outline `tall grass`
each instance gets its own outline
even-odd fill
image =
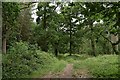
[[[88,69],[90,74],[92,74],[95,78],[98,77],[96,78],[101,77],[105,77],[110,78],[108,77],[114,78],[119,77],[119,75],[120,73],[118,72],[119,68],[118,55],[102,55],[95,57],[86,59],[82,61],[76,62],[74,65],[74,70],[75,68],[74,72],[75,71],[79,69]]]

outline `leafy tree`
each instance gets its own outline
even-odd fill
[[[21,40],[30,42],[30,38],[32,34],[32,24],[31,11],[31,5],[29,8],[25,8],[21,10],[18,18],[18,22],[19,30],[17,36],[18,34],[18,41]],[[26,4],[30,4],[28,3],[24,4],[21,4],[21,6],[25,6]]]
[[[58,44],[57,38],[56,34],[57,36],[57,31],[56,33],[58,25],[56,24],[58,24],[57,20],[55,23],[55,15],[57,18],[57,12],[55,11],[58,5],[58,4],[51,6],[50,7],[50,2],[45,2],[43,3],[39,3],[38,5],[38,9],[37,14],[38,18],[36,20],[38,25],[39,25],[36,29],[36,33],[38,40],[37,38],[37,43],[38,43],[42,50],[47,52],[48,51],[48,47],[49,43],[53,45],[54,46],[56,46],[54,48],[56,48],[57,43]],[[56,49],[55,49],[56,51],[55,51],[57,55],[57,51]]]
[[[3,36],[2,40],[3,38],[3,47],[2,50],[3,48],[3,53],[6,53],[6,45],[9,43],[5,41],[9,41],[10,39],[10,38],[14,37],[15,39],[15,36],[17,29],[18,26],[16,25],[17,21],[16,21],[20,11],[19,4],[17,3],[11,2],[13,3],[6,2],[8,3],[3,3],[2,6],[3,10],[2,8],[2,15],[3,21],[2,19],[3,24],[2,22],[3,26],[2,24],[3,33],[2,31],[3,35],[1,36]]]
[[[119,16],[118,18],[119,14],[119,9],[118,11],[119,7],[119,3],[86,3],[87,5],[86,6],[90,12],[91,11],[92,11],[94,16],[92,17],[96,17],[94,18],[100,21],[100,19],[102,19],[104,23],[104,26],[107,27],[102,29],[101,27],[101,31],[98,33],[111,44],[114,52],[117,54],[117,52],[115,48],[115,45],[118,45],[120,41],[119,38],[117,42],[116,41],[112,41],[110,38],[105,36],[104,32],[107,31],[108,34],[109,32],[111,36],[111,34],[115,35],[119,35],[119,25],[118,20],[119,22]],[[112,19],[111,17],[112,15]]]
[[[79,25],[77,24],[79,21],[78,17],[77,17],[79,14],[79,6],[77,4],[73,3],[68,3],[68,6],[64,6],[64,5],[63,3],[62,9],[62,13],[61,13],[64,17],[64,27],[63,25],[64,29],[67,29],[64,31],[69,37],[69,41],[68,39],[69,45],[69,51],[70,55],[74,52],[74,48],[78,45],[76,45],[76,41],[75,38],[76,40],[76,35],[78,31],[77,28],[78,30]]]

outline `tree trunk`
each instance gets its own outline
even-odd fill
[[[115,43],[118,41],[119,35],[116,35],[116,36],[113,34],[111,34],[111,44],[113,49],[113,53],[118,54],[118,45],[120,44],[112,44]]]
[[[71,27],[70,28],[70,57],[72,53],[72,38]]]
[[[48,52],[48,45],[46,43],[43,45],[41,45],[42,52],[43,51]]]
[[[38,45],[39,47],[40,45],[41,50],[47,52],[48,52],[48,44],[46,40],[47,39],[43,39],[42,37],[42,39],[37,41]]]
[[[55,55],[57,58],[58,55],[58,51],[56,47],[55,49]]]
[[[58,43],[56,43],[52,46],[54,47],[54,51],[56,58],[58,55]]]
[[[106,52],[106,40],[103,44],[103,50],[104,54],[108,54]]]
[[[46,5],[44,8],[44,13],[43,24],[45,31],[47,27],[46,26]]]
[[[96,56],[95,47],[94,39],[91,38],[91,41],[92,53],[93,56]]]
[[[91,33],[91,39],[90,37],[91,41],[92,53],[93,56],[96,56],[95,45],[95,43],[93,33],[93,26],[91,21],[90,25]]]
[[[2,53],[6,54],[6,38],[3,38],[2,49]]]
[[[118,44],[118,51],[120,55],[120,44]],[[120,34],[118,34],[118,38],[120,39]]]
[[[72,53],[72,28],[71,21],[71,17],[69,18],[70,26],[70,57]],[[70,14],[70,16],[71,16],[71,15]]]
[[[112,45],[113,51],[113,53],[118,54],[118,50],[117,52],[116,47],[115,45]]]

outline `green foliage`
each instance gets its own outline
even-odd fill
[[[96,77],[117,77],[118,75],[117,70],[118,72],[118,63],[116,59],[117,55],[110,55],[100,56],[93,58],[88,58],[89,56],[87,54],[96,56],[100,54],[109,54],[113,53],[111,51],[117,52],[117,48],[116,45],[118,45],[120,41],[120,40],[116,41],[117,42],[113,44],[114,40],[113,42],[111,38],[111,34],[118,35],[119,37],[120,23],[119,25],[120,17],[119,12],[120,14],[119,5],[120,3],[80,3],[76,3],[72,2],[72,3],[67,2],[59,3],[55,2],[55,5],[50,6],[51,2],[38,3],[36,15],[38,16],[36,20],[37,24],[31,23],[31,16],[29,13],[31,7],[27,6],[29,7],[26,9],[20,10],[20,7],[25,7],[26,8],[24,3],[20,6],[21,3],[7,2],[9,3],[3,3],[2,8],[3,6],[3,15],[2,13],[3,21],[3,40],[5,40],[3,46],[5,50],[7,45],[7,54],[3,54],[3,78],[17,77],[29,77],[29,75],[35,76],[33,75],[36,74],[41,76],[45,74],[49,71],[56,72],[58,72],[64,68],[66,63],[65,61],[76,64],[74,65],[75,69],[83,68],[84,67],[91,71],[89,72],[92,74]],[[58,53],[61,55],[57,56],[58,58],[62,61],[59,61],[54,55],[53,57],[53,52],[56,56]],[[57,13],[57,8],[60,8],[60,13]],[[68,53],[73,54],[70,56],[68,56]],[[97,22],[96,25],[92,23]],[[102,19],[103,23],[100,23]],[[28,41],[26,42],[21,42],[23,41]],[[62,58],[64,61],[61,60]],[[41,49],[42,51],[39,50]],[[41,52],[44,51],[46,52]],[[48,52],[50,53],[45,53]],[[32,72],[35,71],[34,73]]]
[[[68,56],[70,55],[67,53],[65,54],[60,54],[58,57],[59,60],[63,60],[70,63],[75,63],[77,61],[84,60],[90,57],[91,57],[91,56],[84,54],[72,54],[72,56]]]
[[[17,25],[19,26],[17,32],[17,36],[19,36],[19,40],[28,41],[30,42],[31,38],[30,40],[31,36],[33,39],[32,33],[33,35],[33,31],[32,28],[33,24],[31,20],[31,16],[30,11],[31,7],[21,10],[21,12],[20,12],[17,20],[18,24]],[[23,7],[25,7],[25,4],[23,4]]]
[[[99,55],[101,56],[85,59],[87,60],[80,61],[75,63],[74,66],[75,69],[85,69],[85,68],[89,70],[89,73],[93,75],[93,77],[98,78],[98,77],[101,78],[99,77],[104,78],[102,77],[106,78],[104,77],[108,78],[112,77],[111,78],[119,77],[119,71],[118,73],[119,68],[118,65],[119,67],[118,56],[116,55],[103,55],[105,56]]]
[[[40,69],[41,69],[46,66],[50,65],[50,64],[55,62],[56,60],[56,58],[54,56],[44,52],[42,52],[38,50],[36,50],[38,49],[34,47],[34,45],[29,46],[26,42],[17,42],[12,46],[10,47],[7,54],[5,55],[3,55],[3,78],[19,78],[26,77],[32,73],[32,72],[37,70]]]
[[[13,46],[12,45],[8,51],[8,54],[7,55],[3,55],[3,76],[4,78],[17,77],[21,77],[21,76],[30,74],[32,70],[32,68],[35,68],[34,64],[35,64],[35,60],[33,54],[30,50],[28,50],[29,47],[27,43],[20,42],[16,42]],[[34,63],[30,63],[33,62],[34,62]]]
[[[2,8],[3,14],[2,15],[3,21],[2,19],[3,23],[3,27],[2,25],[3,31],[3,37],[8,37],[6,38],[10,37],[10,35],[11,33],[12,37],[11,35],[12,38],[13,36],[17,30],[16,28],[17,28],[16,24],[17,22],[17,18],[19,14],[20,10],[19,5],[18,3],[11,2],[7,2],[2,4]],[[14,32],[14,33],[11,32],[15,31]]]
[[[50,73],[52,74],[55,74],[56,75],[58,73],[63,71],[66,65],[66,62],[62,60],[55,59],[51,65],[49,62],[48,64],[44,65],[44,67],[40,68],[37,71],[34,71],[30,76],[31,78],[39,78],[42,77]],[[49,64],[49,65],[48,65]]]

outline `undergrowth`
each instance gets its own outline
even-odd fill
[[[118,55],[102,55],[95,57],[86,59],[75,63],[74,66],[74,71],[77,71],[79,69],[88,69],[90,74],[94,75],[93,76],[93,77],[98,78],[104,78],[104,77],[108,78],[112,77],[110,78],[115,78],[119,77],[120,73],[118,72],[119,68]]]
[[[34,78],[36,74],[36,78],[37,77],[38,77],[48,73],[48,71],[58,72],[62,70],[64,68],[65,64],[65,62],[64,61],[60,61],[52,54],[43,52],[39,50],[33,45],[29,45],[28,43],[24,42],[17,42],[11,46],[7,52],[7,54],[5,54],[1,57],[3,57],[2,64],[2,74],[3,78],[24,78],[31,77],[32,75]],[[36,73],[34,76],[33,73]],[[37,73],[38,73],[40,74],[37,75]]]
[[[78,61],[88,59],[86,58],[93,57],[85,54],[72,54],[71,56],[67,53],[65,54],[59,54],[58,58],[59,60],[63,60],[70,63],[74,63]]]

